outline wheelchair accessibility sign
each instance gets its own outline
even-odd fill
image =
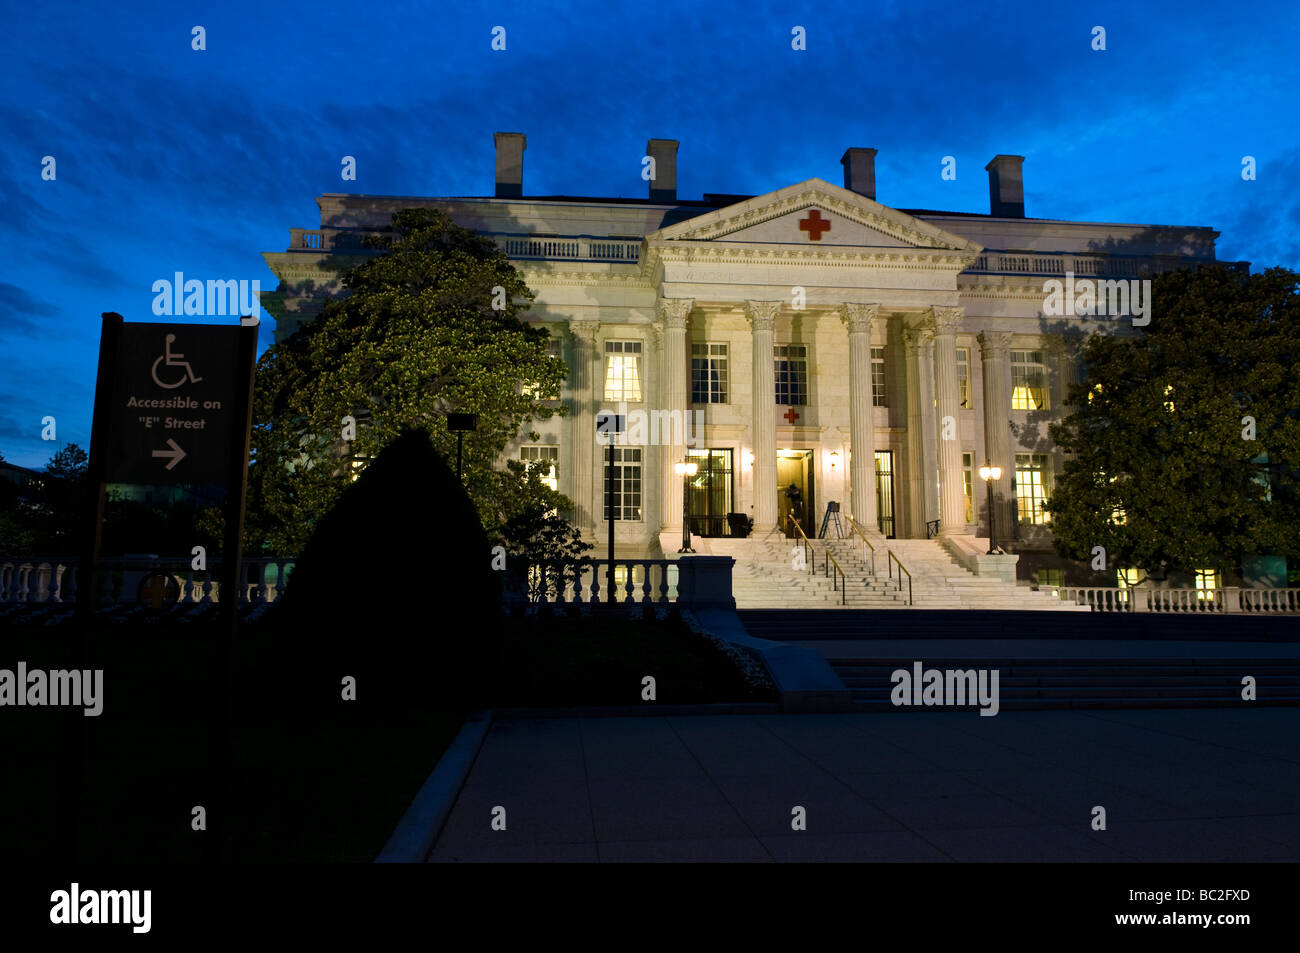
[[[229,476],[237,427],[234,420],[238,381],[247,379],[238,366],[241,327],[123,322],[116,342],[105,479],[109,482],[149,484],[198,484],[226,482]]]

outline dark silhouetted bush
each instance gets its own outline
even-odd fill
[[[317,687],[339,701],[343,676],[356,676],[358,701],[399,706],[458,708],[482,704],[501,644],[501,594],[499,574],[491,569],[491,547],[473,506],[454,473],[421,431],[409,430],[384,449],[321,520],[292,571],[285,595],[269,626],[275,644],[266,647],[284,663],[302,667],[313,682],[307,694],[315,696]]]

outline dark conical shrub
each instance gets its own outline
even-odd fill
[[[422,431],[408,430],[381,452],[318,525],[294,567],[274,624],[286,661],[312,674],[313,683],[339,699],[344,676],[357,678],[357,700],[402,706],[457,708],[480,705],[501,639],[502,607],[499,573],[492,571],[490,543],[459,480]]]

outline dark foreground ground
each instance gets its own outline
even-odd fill
[[[14,670],[21,659],[30,669],[97,668],[104,670],[103,714],[85,718],[80,708],[8,707],[0,708],[0,746],[6,762],[0,809],[7,830],[0,853],[5,859],[33,861],[204,863],[224,858],[245,862],[373,860],[463,722],[467,706],[425,690],[420,671],[404,681],[405,693],[378,691],[362,678],[354,700],[344,700],[340,676],[312,659],[309,646],[330,633],[311,633],[285,651],[273,616],[242,628],[231,676],[226,678],[230,640],[215,623],[138,619],[85,629],[70,621],[51,627],[8,623],[0,633],[0,668]],[[507,661],[492,673],[490,705],[536,706],[638,703],[643,675],[656,675],[663,701],[702,702],[767,698],[745,682],[728,659],[677,621],[526,619],[435,629],[413,620],[410,638],[489,638],[504,647]],[[428,685],[456,681],[456,673],[431,673]],[[382,660],[401,671],[404,659],[398,655]],[[343,634],[364,647],[367,633]],[[195,830],[197,806],[207,830]]]
[[[783,861],[1276,862],[1300,859],[1300,708],[1248,710],[1033,711],[982,717],[973,711],[828,715],[741,715],[501,720],[492,727],[430,859],[434,861]],[[495,807],[506,808],[506,830],[490,827]],[[806,831],[792,829],[795,808],[804,808]],[[1105,809],[1106,830],[1094,830],[1097,807]]]

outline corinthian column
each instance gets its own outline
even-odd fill
[[[751,324],[753,369],[752,385],[754,468],[754,534],[769,532],[776,528],[777,513],[776,484],[776,423],[774,355],[773,333],[775,320],[782,306],[781,301],[747,301],[744,310]]]
[[[674,464],[685,460],[684,428],[690,409],[687,390],[687,363],[686,330],[688,317],[693,304],[692,299],[659,298],[658,310],[663,326],[662,347],[663,386],[661,392],[661,410],[681,412],[683,423],[682,430],[669,425],[666,438],[661,436],[662,509],[661,514],[662,531],[681,530],[682,524],[683,496],[682,478],[675,474]]]
[[[851,457],[850,462],[851,516],[865,530],[874,530],[877,524],[875,482],[875,444],[871,344],[872,327],[880,309],[877,304],[846,303],[840,307],[841,317],[849,331],[850,383],[850,429]]]
[[[908,403],[909,491],[908,510],[910,518],[909,534],[914,538],[925,538],[927,521],[937,517],[938,503],[936,482],[937,458],[933,363],[934,331],[931,327],[917,326],[905,330],[908,374]]]
[[[960,399],[957,372],[956,335],[965,309],[958,307],[935,307],[931,309],[935,329],[935,368],[938,427],[939,434],[938,453],[940,492],[940,533],[948,535],[964,533],[966,527],[963,477],[961,463]]]
[[[572,475],[569,480],[574,507],[574,523],[589,540],[595,533],[595,516],[593,508],[595,425],[595,404],[600,394],[599,377],[592,372],[595,359],[595,336],[600,324],[593,321],[572,321],[568,329],[573,339],[572,388],[572,407],[569,444],[572,449]]]
[[[984,331],[978,337],[981,348],[984,405],[985,461],[976,461],[977,467],[986,463],[1001,467],[1002,478],[994,482],[993,493],[999,539],[1008,539],[1013,529],[1010,506],[1015,504],[1009,491],[1015,463],[1010,446],[1010,376],[1009,351],[1012,337],[1010,333]]]

